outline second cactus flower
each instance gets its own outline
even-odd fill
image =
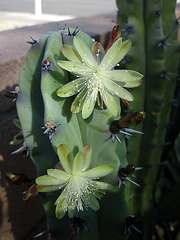
[[[62,143],[59,147],[57,152],[62,166],[64,170],[54,169],[47,169],[47,175],[43,175],[36,179],[36,182],[39,186],[39,192],[53,191],[56,190],[63,189],[63,190],[58,198],[55,203],[56,207],[56,217],[61,218],[66,214],[67,210],[69,217],[73,217],[75,209],[83,211],[84,207],[86,209],[89,207],[96,211],[99,209],[99,203],[97,199],[103,196],[105,192],[102,190],[109,189],[113,189],[112,185],[104,182],[97,181],[95,180],[108,174],[113,171],[113,167],[108,165],[103,165],[95,167],[96,168],[89,169],[91,162],[91,153],[92,151],[91,146],[87,145],[84,149],[84,152],[78,152],[74,158],[71,152],[67,146]]]

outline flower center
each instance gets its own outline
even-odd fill
[[[89,79],[88,84],[88,88],[90,88],[90,90],[98,89],[99,92],[101,90],[103,85],[102,82],[102,74],[101,72],[97,70],[97,71],[93,73]]]
[[[65,200],[64,211],[66,211],[69,205],[70,206],[76,206],[78,211],[81,210],[81,211],[83,210],[83,206],[87,209],[89,204],[90,194],[92,194],[94,187],[90,185],[89,180],[90,179],[80,177],[78,176],[72,176],[69,182],[66,186],[64,190],[65,194]]]

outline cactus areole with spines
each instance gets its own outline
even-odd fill
[[[133,96],[127,89],[137,87],[142,83],[142,75],[134,70],[117,70],[116,66],[126,55],[131,47],[131,40],[124,41],[120,36],[119,26],[115,26],[112,32],[110,41],[106,49],[99,43],[92,40],[90,36],[76,29],[65,29],[44,34],[38,41],[34,41],[27,54],[26,61],[19,78],[19,93],[16,101],[18,114],[22,129],[24,140],[28,147],[29,154],[37,169],[37,176],[36,183],[26,193],[24,199],[28,200],[39,193],[46,213],[53,240],[60,239],[67,239],[71,236],[78,235],[78,239],[110,239],[110,235],[115,239],[127,239],[129,235],[124,233],[124,224],[128,215],[127,206],[124,194],[124,186],[119,189],[118,184],[118,170],[127,165],[126,156],[126,147],[124,136],[120,136],[121,144],[117,141],[112,141],[110,124],[119,117],[121,112],[120,101],[133,101]],[[72,218],[84,219],[85,228],[76,228],[81,230],[72,234],[69,227],[72,222]],[[110,223],[110,228],[105,231],[103,224]],[[137,112],[144,116],[143,112]],[[111,222],[117,222],[113,226]]]

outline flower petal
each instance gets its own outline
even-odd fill
[[[68,216],[69,218],[73,218],[76,207],[76,205],[71,203],[71,204],[68,205]]]
[[[94,88],[93,90],[89,90],[89,91],[86,96],[82,109],[82,118],[85,119],[89,117],[93,111],[95,105],[98,92],[98,88]]]
[[[105,76],[111,80],[113,81],[120,82],[128,82],[140,80],[142,79],[143,75],[135,71],[131,70],[106,70],[108,71],[104,71]]]
[[[64,198],[66,201],[66,191],[65,188],[56,200],[54,204],[57,205],[62,203],[63,201],[64,203]],[[64,206],[65,206],[65,205],[64,204]]]
[[[36,179],[36,183],[39,185],[59,185],[63,182],[60,180],[56,179],[53,177],[51,177],[47,175],[42,175],[44,176],[41,176]]]
[[[84,83],[86,80],[86,79],[82,77],[83,78],[79,78],[66,84],[57,90],[57,95],[60,97],[69,97],[74,95],[79,92],[82,87],[83,87]]]
[[[92,45],[91,49],[91,53],[92,52],[95,58],[97,63],[98,63],[99,65],[102,60],[105,54],[105,51],[102,45],[100,44],[102,43],[96,42]]]
[[[85,44],[84,43],[78,36],[75,36],[74,39],[74,45],[76,49],[80,56],[81,56],[82,60],[83,61],[91,68],[93,68],[97,66],[97,64],[94,57],[91,52],[88,46]]]
[[[36,197],[39,192],[46,192],[55,191],[60,188],[59,187],[58,185],[53,186],[55,185],[52,186],[50,185],[40,185],[34,184],[24,193],[23,200],[26,201],[30,200],[35,197]]]
[[[37,185],[38,187],[38,192],[49,192],[58,190],[63,186],[59,185]]]
[[[86,87],[84,90],[80,92],[74,100],[71,106],[71,112],[73,113],[77,113],[81,111],[82,109],[83,103],[84,105],[85,98],[87,91]]]
[[[125,40],[127,41],[122,42],[122,38],[120,38],[115,41],[115,42],[107,52],[104,57],[99,67],[99,70],[112,69],[117,63],[121,61],[130,49],[131,47],[131,41],[129,40]]]
[[[73,159],[74,159],[73,155],[69,148],[66,145],[62,144],[58,147],[57,152],[58,156],[62,165],[62,166],[67,173],[72,174]]]
[[[49,169],[48,168],[47,173],[49,176],[54,178],[63,182],[65,182],[72,176],[63,171],[58,169]]]
[[[77,74],[81,76],[85,76],[91,74],[92,72],[92,71],[89,67],[84,64],[86,63],[78,63],[69,61],[59,60],[58,59],[57,63],[60,67],[74,74]]]
[[[132,94],[122,87],[114,82],[110,80],[106,81],[104,81],[104,84],[111,94],[115,95],[119,97],[129,101],[133,101],[133,97]]]
[[[77,52],[72,46],[68,45],[63,45],[61,49],[62,52],[65,57],[69,60],[73,62],[79,63],[83,63],[81,61],[81,58]]]
[[[95,211],[99,210],[100,206],[98,201],[94,196],[93,194],[90,194],[88,201],[88,203],[89,207]]]
[[[83,170],[83,171],[89,168],[91,163],[92,157],[92,147],[89,145],[87,145],[84,149],[83,154],[84,152],[85,160]]]
[[[95,180],[91,181],[91,185],[95,187],[97,189],[109,190],[113,189],[113,186],[110,184],[104,182],[98,181],[93,181]]]
[[[55,210],[56,214],[56,217],[59,219],[63,218],[65,216],[66,212],[65,210],[64,212],[64,207],[66,202],[65,197],[62,202],[61,200],[61,202],[56,204],[56,212]]]
[[[83,172],[79,174],[79,176],[87,178],[93,178],[91,179],[102,177],[109,174],[109,173],[113,171],[114,168],[112,166],[104,165],[100,165],[102,166],[98,166],[89,170]]]
[[[118,98],[110,93],[106,88],[104,88],[103,93],[102,98],[105,104],[108,109],[114,116],[119,117],[120,115],[120,102]]]
[[[104,48],[100,42],[96,42],[94,43],[93,44],[91,48],[92,53],[95,55],[99,53],[103,54],[104,56],[105,52]]]
[[[73,166],[73,174],[78,174],[80,171],[81,173],[84,165],[85,157],[84,159],[84,154],[82,152],[78,152],[75,157],[74,159]]]
[[[100,189],[96,190],[93,192],[93,193],[95,197],[99,199],[103,197],[104,197],[105,193],[106,192],[101,189],[99,190]]]
[[[138,80],[134,81],[131,81],[119,83],[119,85],[120,85],[126,88],[132,88],[140,86],[142,82],[142,80]]]

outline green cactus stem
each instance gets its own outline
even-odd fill
[[[158,201],[159,195],[157,189],[159,185],[156,181],[157,174],[160,167],[160,161],[168,122],[171,108],[176,80],[178,65],[179,54],[177,37],[178,23],[175,14],[176,1],[163,0],[159,1],[155,0],[151,1],[146,0],[142,1],[137,0],[131,1],[117,0],[118,11],[117,22],[122,30],[122,36],[132,40],[132,48],[124,62],[127,67],[141,72],[144,76],[143,84],[138,89],[133,89],[132,93],[135,97],[135,101],[128,108],[131,112],[138,108],[143,109],[146,113],[146,118],[142,125],[137,128],[145,133],[128,142],[128,162],[132,163],[136,166],[140,166],[144,169],[139,175],[138,181],[142,187],[142,191],[137,190],[136,194],[129,201],[129,208],[130,214],[144,216],[142,221],[143,229],[142,239],[152,239],[156,213],[156,209],[155,205]],[[134,191],[130,190],[130,196]],[[139,234],[136,239],[140,240]]]
[[[125,231],[128,213],[125,188],[117,186],[120,180],[119,169],[128,165],[126,158],[126,145],[124,135],[118,137],[121,143],[112,139],[111,123],[119,118],[121,110],[120,103],[120,97],[124,102],[133,100],[133,96],[126,88],[138,87],[142,81],[142,74],[133,70],[118,70],[113,68],[126,56],[132,44],[129,40],[123,41],[120,37],[119,27],[115,26],[112,32],[110,41],[106,49],[99,43],[93,41],[91,37],[77,29],[65,29],[54,32],[48,32],[37,41],[32,38],[31,47],[27,53],[26,62],[20,74],[19,83],[20,91],[16,100],[17,110],[21,125],[24,141],[30,156],[36,167],[37,173],[36,183],[31,186],[24,196],[24,200],[29,200],[39,194],[46,213],[53,240],[62,239],[76,239],[78,234],[78,239],[95,240],[117,239],[128,240],[129,231]],[[127,124],[138,125],[139,117],[145,114],[139,111],[131,117],[131,122]],[[68,227],[72,224],[72,228]]]

